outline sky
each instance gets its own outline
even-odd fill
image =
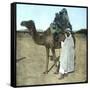
[[[48,6],[38,5],[22,4],[17,4],[16,8],[17,8],[16,14],[18,15],[16,17],[17,21],[17,30],[23,30],[27,28],[21,26],[20,24],[22,21],[33,20],[34,20],[35,24],[37,30],[40,30],[38,29],[45,31],[50,25],[50,23],[52,23],[55,17],[55,13],[57,13],[63,9],[64,8],[68,9],[67,10],[70,22],[72,25],[73,31],[75,31],[81,29],[86,29],[87,27],[86,23],[87,24],[86,18],[87,20],[87,10],[86,8],[74,7],[57,6]]]

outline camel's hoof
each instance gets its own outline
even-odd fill
[[[46,71],[44,72],[42,73],[44,74],[48,74],[48,72]]]
[[[54,74],[58,74],[60,73],[56,71],[55,73],[54,71]]]

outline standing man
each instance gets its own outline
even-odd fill
[[[75,54],[74,45],[74,41],[72,35],[70,31],[66,31],[65,34],[65,39],[63,43],[63,47],[62,47],[59,61],[60,61],[59,75],[59,79],[65,78],[63,77],[70,72],[73,72],[75,67],[74,66],[74,58]]]

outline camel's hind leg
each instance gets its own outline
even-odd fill
[[[46,47],[46,66],[44,74],[47,74],[48,73],[48,69],[49,59],[49,48]]]

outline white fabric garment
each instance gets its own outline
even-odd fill
[[[60,60],[60,67],[59,72],[63,74],[66,73],[74,71],[74,43],[71,33],[68,38],[66,35],[66,39],[64,41],[63,46],[61,52],[59,62]]]

